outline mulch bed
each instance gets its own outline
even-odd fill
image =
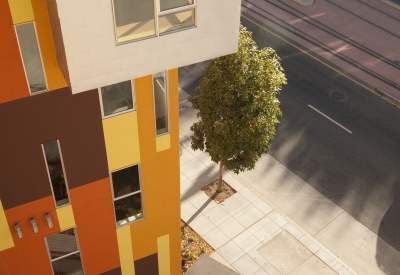
[[[209,255],[216,251],[209,245],[193,230],[183,221],[181,219],[181,241],[182,263],[182,274],[185,274],[189,268],[193,265],[200,256],[200,255],[204,253]]]
[[[218,184],[218,180],[215,180],[203,188],[201,189],[205,194],[211,198],[217,203],[219,204],[231,196],[237,192],[223,180],[223,185],[222,192],[218,193],[217,190]]]

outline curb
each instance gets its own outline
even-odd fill
[[[303,6],[309,6],[313,4],[314,2],[314,0],[294,0],[294,1]]]
[[[391,103],[398,107],[400,107],[400,99],[398,99],[391,95],[381,89],[377,88],[375,88],[374,91],[381,97]]]

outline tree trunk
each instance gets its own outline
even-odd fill
[[[223,162],[224,161],[220,160],[219,167],[218,185],[217,191],[218,193],[222,192],[222,184],[223,186],[222,178],[223,166]]]

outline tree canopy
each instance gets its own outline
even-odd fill
[[[244,27],[240,26],[238,46],[238,52],[236,53],[212,59],[199,86],[196,90],[197,94],[188,98],[201,121],[192,125],[191,129],[194,134],[191,138],[192,143],[191,147],[195,150],[199,149],[209,154],[214,162],[224,164],[228,169],[237,173],[254,168],[257,161],[270,147],[270,143],[276,134],[275,125],[279,122],[278,118],[282,115],[277,97],[282,87],[286,82],[286,78],[278,56],[272,48],[259,49],[252,37],[252,33]]]

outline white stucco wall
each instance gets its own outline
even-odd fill
[[[240,17],[240,8],[241,0],[197,0],[197,27],[170,34],[117,46],[115,40],[112,0],[57,0],[58,9],[73,93],[77,93],[158,72],[199,62],[220,56],[236,52]]]

